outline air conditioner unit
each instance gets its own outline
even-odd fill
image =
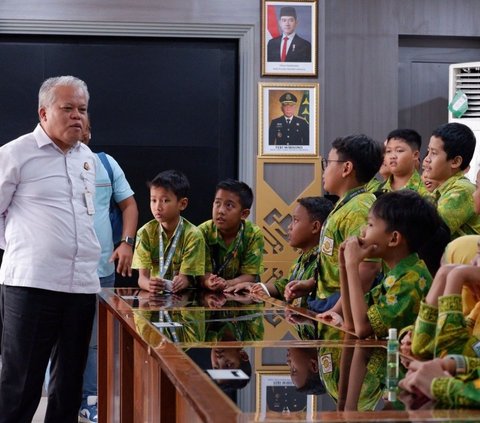
[[[467,96],[468,102],[468,108],[464,114],[459,118],[455,118],[449,109],[448,118],[449,122],[458,122],[466,125],[470,127],[474,133],[477,141],[474,155],[470,164],[470,169],[466,175],[475,184],[476,175],[479,169],[480,163],[480,62],[472,62],[468,63],[451,64],[449,67],[449,103],[451,103],[457,91],[460,90]]]

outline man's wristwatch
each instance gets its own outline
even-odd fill
[[[121,239],[120,243],[124,242],[132,247],[134,247],[134,242],[135,244],[134,238],[129,236],[124,237],[126,238]]]

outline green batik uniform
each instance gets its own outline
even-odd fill
[[[432,380],[431,389],[434,397],[440,404],[458,408],[480,408],[480,359],[476,358],[470,358],[466,357],[466,371],[465,375],[459,375],[455,377],[448,377],[436,378]]]
[[[382,185],[386,182],[385,181],[378,179],[377,176],[374,176],[365,186],[365,190],[368,192],[374,193],[381,190]]]
[[[456,238],[463,235],[480,234],[480,216],[475,213],[473,194],[475,190],[475,186],[464,176],[463,171],[459,171],[436,189],[433,193],[437,206],[438,212],[450,229],[452,239]]]
[[[284,297],[285,287],[291,280],[307,280],[314,277],[315,271],[317,267],[318,246],[315,247],[304,253],[302,253],[291,267],[287,278],[278,279],[274,283],[274,285],[283,299]],[[302,297],[300,307],[307,307],[306,297]]]
[[[349,386],[355,383],[362,383],[357,404],[358,411],[366,411],[375,409],[383,394],[385,383],[386,359],[386,350],[382,348],[372,348],[366,364],[366,372],[363,380],[349,380]],[[327,347],[319,349],[319,371],[320,377],[330,396],[337,402],[339,401],[339,382],[341,370],[341,364],[342,354],[351,353],[352,357],[348,357],[349,362],[352,358],[354,349],[340,346],[338,347]],[[346,368],[350,372],[350,363],[347,363]]]
[[[249,221],[243,221],[243,231],[241,228],[232,243],[227,247],[221,235],[211,219],[198,226],[203,234],[206,243],[205,254],[205,269],[206,273],[215,273],[220,267],[221,271],[217,274],[227,280],[229,280],[244,274],[260,276],[263,272],[264,237],[260,228]]]
[[[432,278],[423,260],[420,259],[416,253],[413,253],[404,258],[393,268],[388,271],[382,281],[365,294],[365,298],[368,308],[367,315],[375,335],[379,338],[387,337],[389,328],[395,328],[400,329],[414,322],[419,310],[421,301],[427,293],[431,285]]]
[[[336,205],[323,224],[319,243],[320,247],[317,288],[316,297],[323,300],[333,293],[339,291],[340,285],[339,280],[338,249],[341,243],[351,236],[358,236],[362,228],[366,225],[369,211],[376,198],[374,194],[369,192],[364,192],[364,187],[357,187],[347,193],[337,201]]]
[[[420,175],[417,170],[414,170],[413,174],[407,182],[405,186],[400,189],[409,189],[415,191],[423,197],[429,197],[430,195],[429,191],[426,188],[422,180]],[[392,189],[393,175],[392,175],[377,189],[383,192],[390,192],[395,191]]]
[[[205,243],[201,231],[194,225],[185,219],[183,219],[183,227],[171,263],[164,276],[165,279],[172,279],[174,275],[181,274],[195,277],[200,276],[205,274]],[[132,268],[137,269],[149,269],[152,276],[159,275],[159,222],[152,220],[140,228],[137,233],[136,242],[132,264]],[[169,241],[164,231],[162,231],[163,240],[165,247],[164,256],[166,260],[174,235]]]
[[[137,330],[143,338],[146,341],[153,345],[152,341],[154,341],[159,333],[173,342],[190,343],[203,342],[205,339],[205,325],[204,310],[198,310],[178,311],[166,310],[158,311],[134,311],[134,319]],[[181,327],[174,327],[156,328],[154,331],[152,327],[153,322],[158,322],[162,320],[164,322],[170,322],[180,323]]]
[[[435,307],[422,302],[417,320],[413,331],[412,342],[412,353],[417,356],[423,358],[441,357],[446,354],[461,354],[471,357],[476,357],[480,356],[480,342],[478,337],[473,334],[473,329],[475,326],[476,320],[464,317],[462,308],[462,299],[461,295],[453,294],[439,297],[438,302],[438,309]]]
[[[254,341],[263,340],[264,331],[263,314],[263,310],[232,310],[228,311],[205,311],[206,337],[206,342],[219,342],[223,340],[228,341],[234,340],[241,341]]]

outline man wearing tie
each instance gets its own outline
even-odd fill
[[[297,97],[289,92],[285,92],[279,99],[281,105],[283,116],[272,120],[269,129],[269,145],[309,145],[309,126],[305,119],[295,116]]]
[[[267,62],[311,62],[311,43],[297,35],[295,31],[298,24],[296,11],[294,7],[281,7],[280,14],[279,25],[282,31],[282,35],[272,39],[268,42],[267,51]]]

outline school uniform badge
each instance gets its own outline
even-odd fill
[[[333,354],[329,353],[321,356],[320,358],[322,373],[324,374],[328,374],[333,372],[333,368],[332,355]]]
[[[333,254],[334,240],[331,238],[325,236],[322,243],[322,252],[327,255],[332,256]]]

